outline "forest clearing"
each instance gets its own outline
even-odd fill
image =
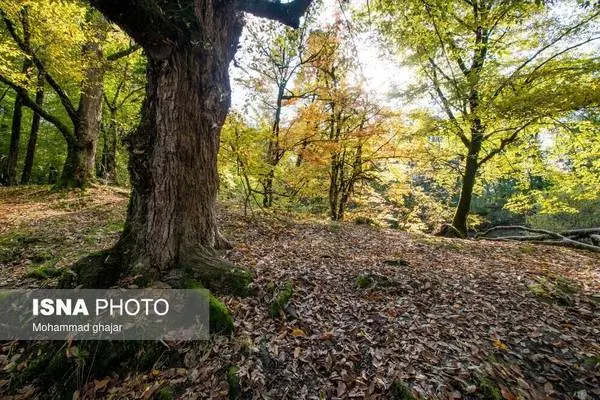
[[[256,295],[245,298],[221,296],[235,318],[235,333],[230,337],[216,337],[209,343],[166,343],[163,350],[178,353],[182,360],[176,367],[160,357],[149,371],[118,371],[81,382],[80,398],[150,398],[161,389],[170,388],[182,398],[227,398],[230,388],[227,371],[237,367],[241,398],[401,398],[400,386],[426,398],[546,398],[565,397],[593,399],[600,396],[600,353],[600,256],[589,252],[551,246],[442,238],[356,224],[305,221],[261,215],[244,217],[240,209],[226,207],[219,212],[219,222],[234,245],[225,258],[252,270]],[[83,255],[105,248],[117,241],[128,197],[122,191],[100,186],[83,193],[52,193],[42,186],[0,190],[1,282],[3,286],[46,287],[56,285],[56,275]],[[2,370],[10,363],[28,363],[19,357],[18,344],[7,343],[2,346]],[[291,302],[276,316],[270,315],[273,302],[288,286],[292,287]],[[27,386],[14,399],[35,398],[35,386]]]

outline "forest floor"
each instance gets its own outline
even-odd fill
[[[180,398],[228,398],[229,386],[241,386],[241,399],[410,398],[404,389],[421,398],[466,399],[539,399],[570,398],[582,400],[600,398],[600,256],[583,251],[529,244],[447,239],[350,223],[336,224],[320,221],[299,221],[287,216],[260,215],[245,217],[232,206],[219,213],[223,232],[235,246],[225,257],[252,270],[257,294],[249,298],[221,297],[234,314],[236,329],[231,337],[216,336],[207,342],[164,344],[182,355],[181,366],[163,365],[159,359],[150,371],[108,372],[106,377],[92,377],[72,398],[151,398],[171,387]],[[118,237],[126,209],[127,191],[99,187],[83,193],[51,193],[47,187],[0,188],[0,287],[54,287],[57,273],[84,255],[110,246]],[[270,314],[270,304],[290,284],[294,292],[287,309],[274,319]],[[14,343],[1,344],[0,369],[7,370],[20,362]],[[35,382],[20,389],[15,398],[36,398]],[[9,383],[0,374],[0,390]],[[236,378],[232,379],[232,366],[237,368]]]

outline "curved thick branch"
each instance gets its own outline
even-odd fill
[[[293,28],[298,28],[300,24],[300,19],[307,10],[313,0],[295,0],[287,3],[283,3],[278,0],[268,1],[270,0],[241,0],[238,7],[241,10],[252,14],[256,16],[278,21]]]
[[[169,54],[173,41],[176,40],[179,34],[178,28],[170,21],[167,14],[155,0],[90,0],[89,3],[105,15],[104,16],[119,26],[131,37],[145,49],[153,58],[162,58]]]
[[[71,142],[74,137],[72,131],[58,118],[50,114],[37,104],[29,95],[26,89],[13,82],[4,76],[0,75],[0,82],[4,83],[14,90],[19,96],[25,106],[31,109],[47,121],[54,125],[61,133],[67,142]]]

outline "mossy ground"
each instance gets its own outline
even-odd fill
[[[291,299],[293,294],[293,287],[292,283],[288,281],[284,285],[282,289],[276,294],[271,302],[270,307],[270,314],[272,318],[276,318],[280,316],[284,312],[285,308]]]

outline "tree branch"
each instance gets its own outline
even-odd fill
[[[90,0],[90,4],[101,12],[110,20],[119,26],[147,51],[149,55],[156,59],[162,59],[170,54],[170,50],[174,42],[180,34],[179,28],[171,22],[168,14],[157,1],[149,0]]]
[[[124,57],[126,57],[141,48],[140,44],[136,44],[131,46],[130,47],[116,52],[111,54],[106,57],[107,61],[115,61]]]
[[[58,118],[50,114],[41,107],[33,100],[30,98],[26,89],[13,82],[4,76],[0,74],[0,81],[13,89],[21,99],[24,105],[31,109],[47,121],[54,125],[61,133],[68,142],[73,141],[73,132]]]
[[[57,82],[46,70],[42,62],[32,50],[28,43],[20,38],[13,23],[2,9],[0,9],[0,14],[11,36],[17,45],[26,55],[30,57],[32,61],[40,73],[44,75],[46,80],[57,95],[60,101],[70,118],[75,122],[78,118],[78,114],[66,93]]]
[[[468,148],[470,146],[470,142],[459,123],[455,116],[453,112],[449,101],[443,92],[439,84],[437,77],[436,69],[436,65],[432,59],[429,59],[430,62],[433,68],[431,77],[434,88],[440,99],[443,108],[445,112],[449,118],[458,130],[456,133],[459,138],[464,145]]]
[[[578,233],[586,231],[591,232],[596,232],[598,228],[587,230],[577,230],[558,233],[541,229],[536,229],[523,226],[497,226],[475,236],[479,239],[501,241],[527,241],[532,243],[554,245],[572,247],[579,249],[587,250],[595,252],[600,252],[600,247],[569,238],[568,236],[570,232],[574,232]],[[506,236],[487,238],[486,236],[492,232],[505,231],[508,230],[517,230],[536,234],[534,235]],[[593,233],[589,234],[593,237]]]
[[[539,55],[559,42],[571,33],[592,20],[600,14],[600,11],[595,11],[591,16],[568,28],[548,43],[539,49],[522,63],[500,84],[491,97],[491,99],[495,99],[513,80],[524,68],[536,59]],[[570,46],[568,50],[578,47],[577,45],[575,46]],[[555,57],[551,56],[549,60]],[[561,54],[565,52],[566,51],[562,51]]]
[[[511,135],[505,138],[501,139],[500,144],[497,148],[493,150],[480,160],[477,165],[481,166],[482,165],[497,154],[504,150],[506,147],[518,139],[518,134],[535,122],[537,118],[533,120],[528,122],[519,128],[514,131]]]
[[[278,0],[241,0],[238,6],[240,10],[247,12],[256,16],[278,21],[293,28],[298,28],[300,24],[300,19],[307,10],[313,0],[294,0],[288,3],[283,3]]]

